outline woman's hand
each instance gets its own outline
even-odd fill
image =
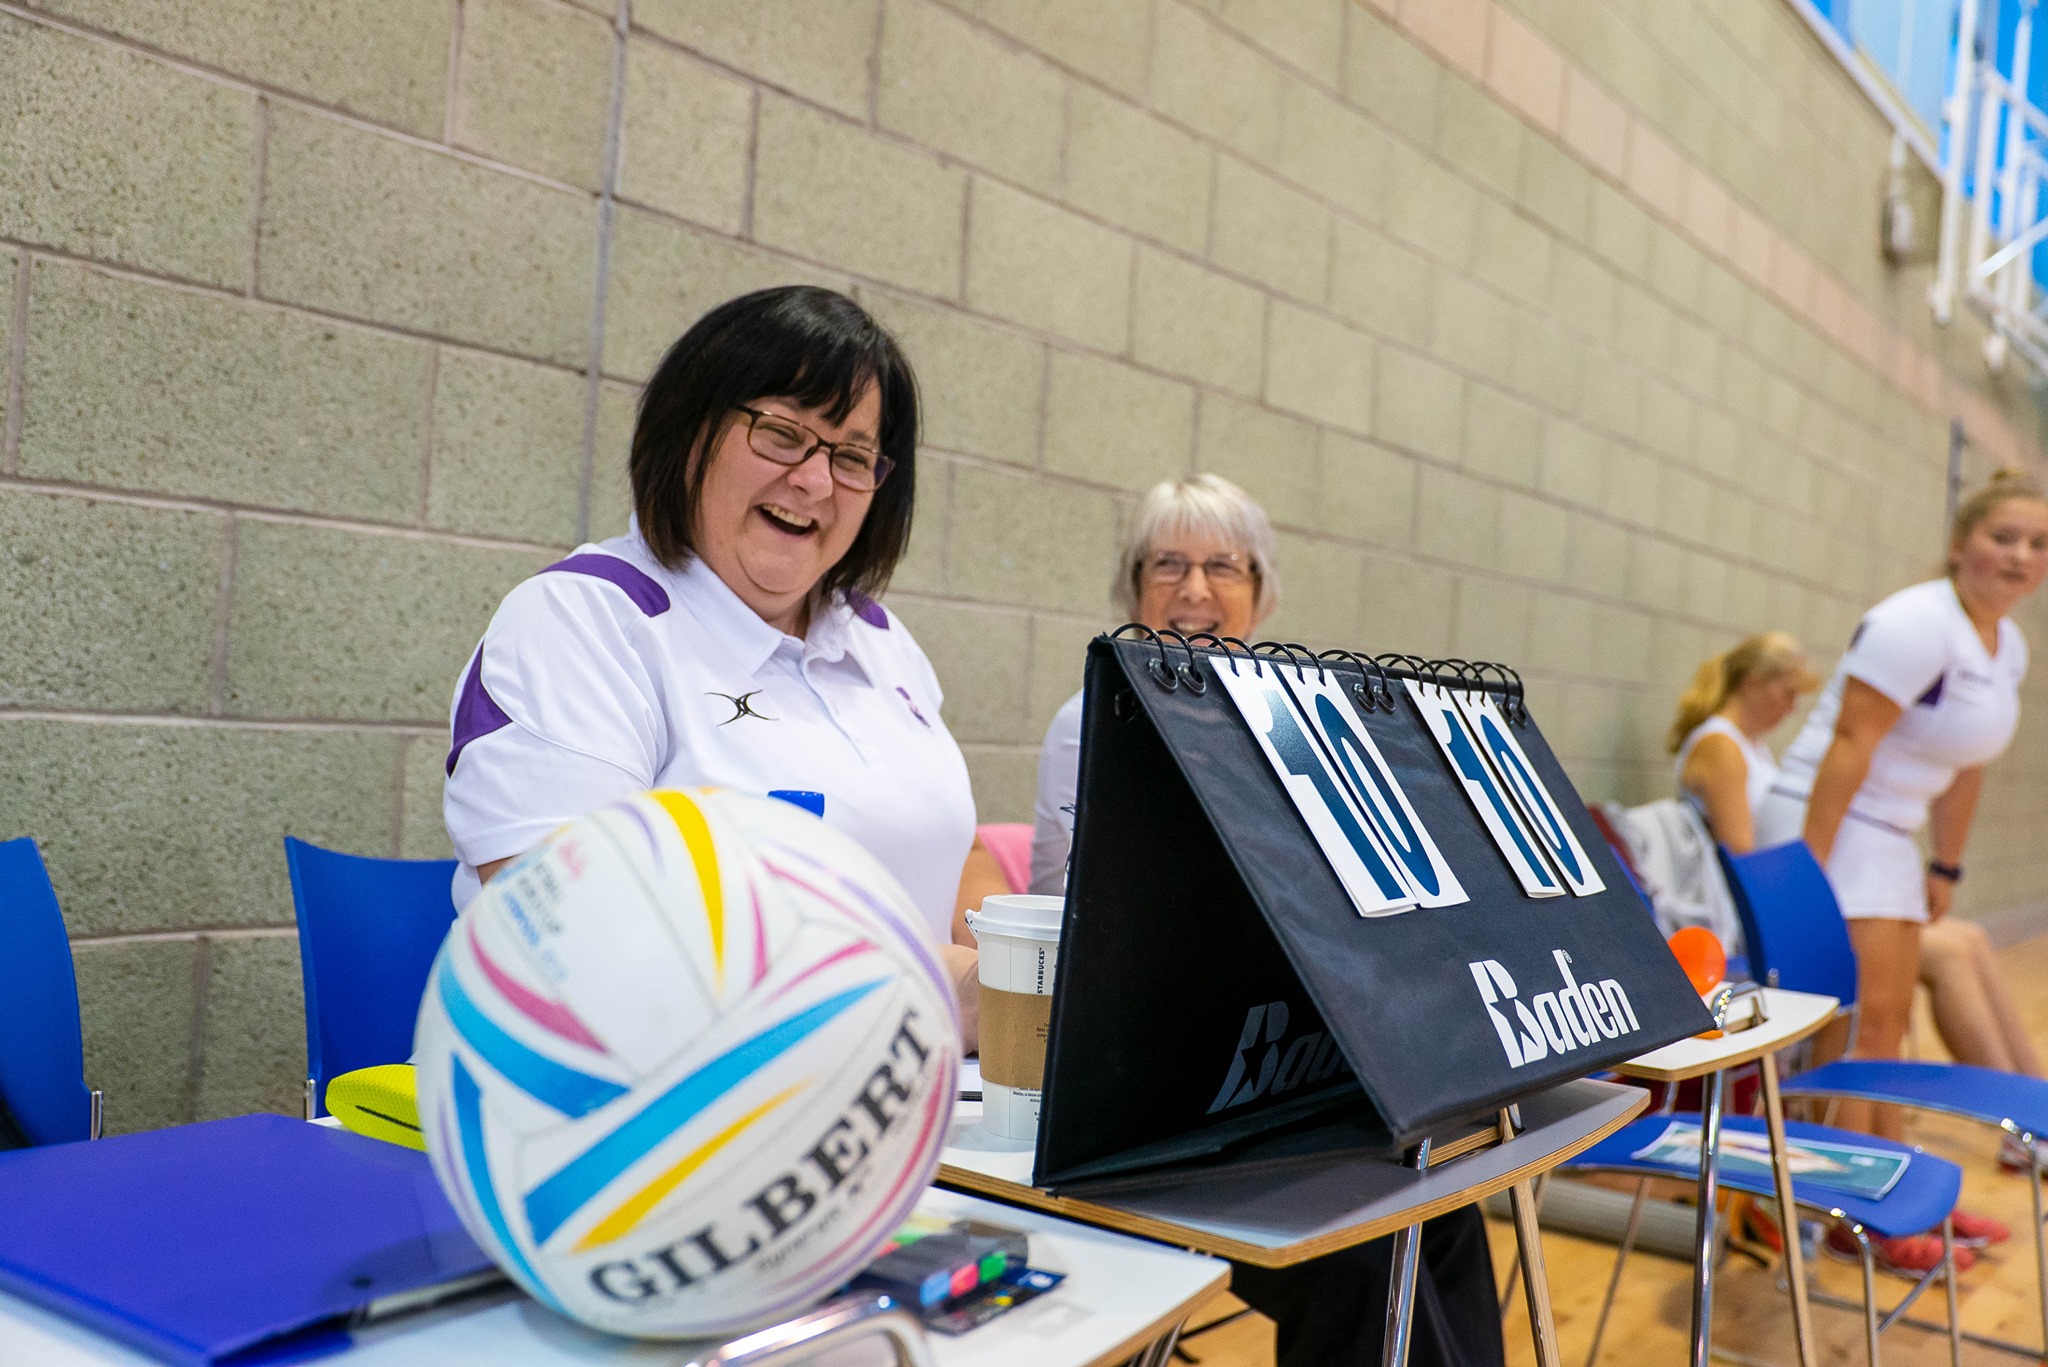
[[[1948,914],[1952,906],[1955,884],[1949,879],[1929,872],[1925,877],[1927,909],[1930,922],[1938,922]]]
[[[952,980],[960,1015],[963,1054],[978,1053],[979,982],[978,977],[978,954],[975,950],[956,945],[940,945],[938,952]]]

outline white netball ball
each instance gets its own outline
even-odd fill
[[[435,964],[415,1037],[419,1110],[434,1171],[472,1236],[539,1300],[604,1331],[651,1338],[734,1334],[793,1314],[842,1285],[902,1223],[934,1174],[955,1094],[960,1032],[950,983],[906,894],[866,851],[813,816],[783,802],[715,790],[655,791],[590,812],[496,875],[458,919]]]

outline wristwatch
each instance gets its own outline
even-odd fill
[[[1951,883],[1959,883],[1963,876],[1963,867],[1958,864],[1947,864],[1930,859],[1926,869],[1930,875],[1941,878]]]

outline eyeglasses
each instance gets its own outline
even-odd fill
[[[1161,553],[1142,563],[1141,570],[1146,581],[1166,585],[1176,585],[1184,581],[1192,570],[1199,568],[1210,586],[1220,588],[1233,588],[1250,583],[1257,570],[1256,564],[1236,553],[1211,557],[1198,563],[1176,553]]]
[[[807,426],[777,414],[735,405],[735,410],[749,416],[749,445],[756,454],[779,465],[793,468],[801,465],[819,450],[825,451],[832,480],[852,492],[871,492],[879,488],[895,465],[888,456],[859,445],[826,442]]]

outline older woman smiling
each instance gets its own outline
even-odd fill
[[[1245,639],[1276,609],[1280,596],[1273,529],[1266,512],[1237,485],[1211,473],[1158,483],[1141,500],[1118,559],[1111,599],[1127,619],[1189,635],[1200,632]],[[1057,895],[1064,890],[1078,772],[1083,695],[1077,691],[1057,712],[1042,742],[1035,809],[1030,891]]]

